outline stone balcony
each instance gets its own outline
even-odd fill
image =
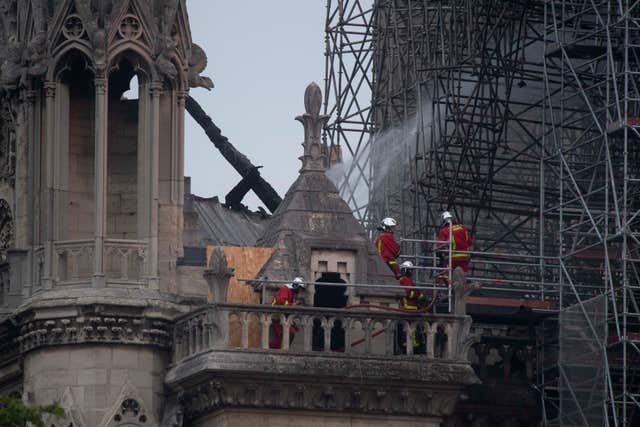
[[[277,307],[261,305],[213,304],[183,316],[175,322],[173,365],[166,377],[166,383],[175,390],[189,390],[180,395],[186,416],[194,425],[209,425],[201,420],[226,410],[241,408],[255,410],[295,409],[299,410],[357,414],[399,415],[424,420],[428,418],[436,425],[453,412],[461,393],[468,385],[479,382],[467,358],[467,353],[475,338],[470,332],[472,319],[467,316],[400,313],[363,310],[329,309],[306,307]],[[271,324],[276,318],[282,323],[284,335],[281,349],[269,349]],[[423,344],[420,354],[413,354],[413,345],[403,346],[401,342],[412,342],[415,331]],[[297,331],[289,346],[289,328],[294,326]]]

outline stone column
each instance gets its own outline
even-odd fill
[[[26,281],[28,253],[26,250],[18,249],[8,250],[8,260],[11,265],[10,278],[10,284],[9,289],[5,291],[5,303],[12,309],[18,308],[23,299],[23,287]]]
[[[150,289],[158,289],[158,213],[159,191],[159,155],[160,133],[160,98],[162,91],[162,82],[153,82],[150,86],[151,103],[150,116],[150,132],[149,169],[148,167],[150,184],[149,189],[149,202],[150,208],[149,212],[148,255],[148,283]]]
[[[37,124],[35,112],[36,91],[29,89],[24,92],[25,123],[23,125],[26,129],[27,171],[26,194],[23,196],[27,198],[25,202],[27,211],[26,230],[26,246],[29,250],[27,257],[27,267],[25,281],[22,290],[23,297],[27,297],[31,295],[31,290],[35,282],[34,267],[33,269],[34,260],[33,253],[38,242],[38,226],[39,222],[37,218],[38,196],[38,187],[37,182],[40,175],[40,156],[38,153],[41,145],[36,143],[36,137],[37,133],[36,128]]]
[[[178,169],[176,178],[178,189],[178,198],[177,203],[178,207],[177,212],[177,220],[178,224],[177,235],[177,244],[178,256],[184,256],[183,249],[183,239],[184,217],[183,213],[184,201],[184,133],[185,111],[185,100],[188,95],[188,91],[179,91],[177,94],[177,128],[178,160],[177,159]]]
[[[46,102],[46,119],[44,165],[44,169],[42,173],[44,180],[44,189],[43,200],[41,204],[41,218],[44,218],[43,236],[44,240],[44,261],[42,283],[43,289],[51,289],[53,286],[53,273],[52,269],[54,260],[54,247],[53,243],[54,223],[56,214],[54,210],[53,196],[54,192],[53,188],[54,174],[54,144],[56,133],[56,95],[57,83],[48,81],[44,83]]]
[[[94,162],[95,213],[94,234],[95,239],[94,244],[94,271],[92,285],[94,287],[106,287],[105,271],[104,248],[106,232],[107,204],[106,206],[107,177],[108,109],[107,86],[107,79],[103,77],[99,77],[95,79],[95,122],[94,149],[95,153]]]
[[[37,121],[35,111],[35,102],[37,94],[36,90],[27,90],[25,93],[25,100],[27,136],[28,161],[27,172],[27,188],[28,196],[27,207],[28,211],[27,230],[27,235],[26,239],[29,250],[28,254],[26,279],[22,290],[23,298],[29,297],[36,282],[34,263],[35,263],[34,253],[36,246],[39,242],[39,233],[38,229],[40,222],[38,211],[39,184],[38,186],[40,171],[39,163],[40,155],[40,144],[37,143],[36,136]]]
[[[14,186],[15,190],[14,209],[15,232],[14,236],[16,248],[27,248],[29,244],[29,218],[30,214],[29,207],[29,198],[31,194],[28,184],[29,176],[29,142],[28,135],[29,131],[27,123],[29,115],[27,96],[26,90],[19,92],[20,101],[14,117],[15,141],[15,179]]]

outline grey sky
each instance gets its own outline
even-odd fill
[[[324,24],[326,9],[325,0],[277,0],[273,1],[187,0],[193,39],[207,52],[208,66],[204,74],[212,78],[216,86],[211,92],[201,89],[192,89],[191,94],[203,107],[229,140],[255,164],[265,166],[260,172],[282,196],[296,177],[300,164],[298,157],[302,153],[301,143],[303,139],[302,126],[293,118],[304,111],[303,100],[304,89],[309,82],[315,81],[323,88],[324,68]],[[203,197],[219,196],[223,202],[225,194],[242,179],[235,170],[223,159],[198,125],[187,115],[185,158],[185,174],[192,177],[192,192]],[[252,208],[262,205],[252,192],[243,201]]]

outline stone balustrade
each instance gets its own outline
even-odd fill
[[[55,282],[62,285],[70,285],[88,282],[92,276],[93,268],[93,262],[94,240],[71,240],[69,241],[58,241],[54,243],[54,252],[53,275]]]
[[[125,285],[134,284],[140,284],[145,274],[147,258],[147,249],[146,242],[142,241],[107,239],[105,242],[105,251],[107,263],[107,269],[106,271],[108,283]]]
[[[146,242],[134,240],[107,239],[104,246],[106,266],[107,283],[111,285],[141,285],[145,276],[147,255]],[[95,240],[85,240],[59,241],[54,244],[55,259],[53,265],[53,277],[57,285],[70,285],[89,284],[93,275]]]
[[[277,307],[264,305],[213,304],[177,319],[174,332],[174,362],[178,363],[195,355],[211,350],[263,351],[282,353],[311,353],[318,352],[360,357],[367,356],[388,358],[409,356],[452,361],[466,362],[468,350],[476,338],[470,334],[471,318],[467,316],[420,314],[363,310],[330,309],[306,307]],[[281,348],[272,349],[273,344],[274,324],[279,322],[282,327],[283,338]],[[413,343],[415,339],[420,345],[420,354],[414,354],[414,345],[402,345],[407,342]]]

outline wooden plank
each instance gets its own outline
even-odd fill
[[[275,248],[263,247],[252,247],[222,246],[221,248],[226,256],[228,266],[235,270],[234,276],[230,279],[229,288],[227,294],[227,300],[229,303],[250,304],[260,304],[260,294],[253,291],[249,285],[243,282],[238,281],[237,278],[251,278],[255,277],[266,262],[271,256],[275,252]],[[207,266],[209,263],[211,255],[217,246],[207,246]],[[211,303],[211,295],[209,295],[209,300]]]
[[[238,281],[237,278],[254,278],[259,272],[263,266],[275,251],[275,248],[261,247],[250,247],[222,246],[221,248],[226,256],[228,266],[235,270],[234,275],[230,280],[229,287],[227,293],[227,300],[229,303],[250,304],[260,304],[260,293],[254,291],[247,283]],[[249,348],[260,348],[261,340],[261,326],[257,318],[253,317],[249,319],[249,328],[248,332],[249,344]],[[229,325],[229,346],[241,347],[241,326],[238,318],[231,318]],[[207,246],[207,265],[209,265],[211,255],[217,246]],[[211,296],[209,293],[209,302],[211,302]]]

